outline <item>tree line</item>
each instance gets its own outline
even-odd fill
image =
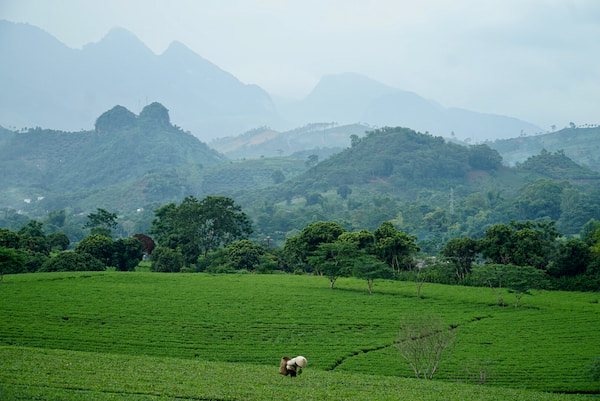
[[[114,240],[111,236],[118,226],[117,215],[100,208],[88,215],[88,220],[83,227],[91,231],[70,251],[66,251],[70,245],[68,236],[60,231],[45,235],[42,223],[32,220],[16,232],[0,228],[0,267],[2,274],[42,271],[87,270],[102,270],[111,267],[117,270],[134,270],[145,254],[149,257],[151,270],[157,272],[210,272],[214,273],[249,272],[267,273],[277,271],[302,274],[312,274],[327,277],[331,289],[339,277],[357,277],[365,280],[370,292],[376,279],[411,279],[421,285],[425,282],[490,286],[501,296],[503,287],[511,289],[519,298],[533,288],[595,291],[600,289],[600,222],[593,219],[584,225],[579,238],[566,239],[557,229],[553,221],[512,221],[508,224],[496,224],[487,229],[483,238],[460,237],[448,240],[439,253],[431,258],[422,255],[417,237],[397,229],[392,221],[385,221],[372,231],[366,229],[350,231],[334,221],[318,221],[307,225],[296,235],[289,236],[282,247],[275,248],[266,240],[258,243],[249,239],[253,231],[251,219],[233,199],[222,196],[208,196],[200,200],[190,195],[178,203],[164,205],[154,211],[155,217],[147,233]]]

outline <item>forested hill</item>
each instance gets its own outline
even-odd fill
[[[525,161],[529,157],[540,153],[544,149],[550,152],[564,151],[564,154],[581,165],[584,165],[595,171],[600,171],[600,127],[579,127],[573,126],[557,131],[546,134],[533,136],[526,136],[509,139],[497,140],[488,144],[493,148],[497,150],[503,157],[504,163],[510,165]]]
[[[598,216],[597,211],[600,204],[600,175],[575,163],[561,152],[547,152],[532,156],[525,162],[515,167],[506,167],[497,151],[484,144],[464,146],[406,128],[384,128],[369,132],[362,138],[353,135],[350,147],[317,164],[316,158],[306,160],[311,166],[307,171],[273,187],[241,194],[235,198],[250,209],[257,222],[256,235],[268,236],[283,243],[284,235],[315,221],[337,221],[349,230],[376,229],[383,221],[392,221],[394,225],[424,241],[420,246],[435,254],[449,238],[468,236],[480,238],[486,230],[494,224],[528,220],[555,221],[559,230],[568,235],[578,234],[586,222]]]
[[[539,155],[530,156],[528,159],[521,163],[517,163],[517,169],[521,171],[527,171],[539,174],[545,177],[556,180],[567,180],[590,181],[595,181],[600,180],[600,173],[578,164],[567,156],[563,150],[559,150],[555,152],[549,152],[543,147]]]
[[[26,199],[44,198],[50,209],[59,209],[73,204],[95,191],[105,191],[108,187],[138,179],[137,188],[141,200],[148,199],[163,200],[161,196],[151,195],[155,191],[166,192],[156,188],[157,180],[141,179],[147,175],[165,176],[162,181],[170,181],[165,175],[177,168],[199,169],[226,161],[225,157],[212,149],[192,135],[171,124],[168,111],[164,106],[158,103],[152,103],[144,108],[138,117],[122,106],[117,106],[101,115],[97,120],[94,131],[68,132],[56,131],[37,128],[22,132],[0,132],[0,169],[3,175],[0,185],[3,204],[17,208]],[[180,186],[176,179],[165,184]]]
[[[407,128],[385,128],[371,131],[363,138],[354,137],[350,147],[320,163],[307,172],[282,186],[280,196],[300,196],[314,191],[325,192],[329,190],[337,190],[341,187],[348,186],[355,191],[363,191],[406,200],[417,199],[421,190],[446,190],[451,188],[477,186],[483,181],[489,181],[502,174],[502,159],[498,153],[485,145],[479,145],[468,147],[446,141],[442,138],[416,132]],[[523,183],[515,177],[519,184]]]

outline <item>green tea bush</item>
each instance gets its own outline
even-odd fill
[[[39,271],[44,272],[54,272],[77,271],[102,271],[106,269],[105,265],[93,256],[87,253],[80,253],[72,251],[64,251],[56,254],[44,262]]]

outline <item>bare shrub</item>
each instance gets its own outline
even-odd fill
[[[453,349],[456,339],[456,335],[451,327],[445,326],[441,318],[427,315],[420,316],[405,316],[402,320],[400,329],[398,339],[395,345],[401,356],[407,361],[414,372],[417,378],[432,379],[440,363],[444,357],[450,354]]]

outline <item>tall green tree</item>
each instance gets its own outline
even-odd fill
[[[513,237],[514,233],[514,229],[512,226],[504,224],[496,224],[485,231],[485,237],[482,241],[481,246],[482,255],[487,258],[491,263],[498,264],[509,264],[511,261],[512,249],[514,245],[514,241]]]
[[[455,267],[456,275],[458,280],[464,280],[471,270],[472,265],[476,258],[480,248],[479,241],[468,237],[464,238],[454,238],[447,242],[444,248],[441,252],[441,255],[449,261]]]
[[[308,257],[309,262],[317,274],[325,276],[330,280],[330,289],[333,289],[335,283],[338,278],[350,276],[356,260],[360,253],[356,242],[344,240],[337,240],[333,242],[325,242],[318,245],[316,250],[313,251]]]
[[[340,235],[346,231],[342,226],[334,222],[329,222],[319,221],[308,225],[303,229],[299,235],[287,238],[284,247],[284,252],[290,256],[288,258],[299,266],[309,263],[307,257],[319,247],[323,243],[333,243]]]
[[[174,250],[166,247],[156,247],[152,253],[151,258],[151,265],[150,269],[154,272],[180,272],[184,264],[184,257],[178,250]]]
[[[553,277],[574,276],[587,273],[586,272],[592,260],[592,255],[589,247],[585,242],[575,239],[569,239],[567,242],[558,244],[556,256],[551,266],[548,270]]]
[[[112,261],[111,265],[115,267],[119,271],[134,271],[136,267],[143,258],[143,244],[136,238],[129,237],[131,238],[124,238],[116,240],[112,244]]]
[[[372,292],[375,279],[391,279],[394,275],[394,271],[384,262],[380,260],[374,255],[361,250],[353,262],[352,275],[357,278],[365,280],[367,283],[367,287],[370,295]]]
[[[235,270],[253,270],[259,266],[261,262],[261,258],[265,253],[265,248],[249,240],[246,239],[234,242],[227,247],[228,254],[230,263]]]
[[[112,231],[118,227],[117,217],[118,218],[116,213],[110,212],[102,208],[97,208],[97,212],[88,214],[88,221],[84,224],[83,228],[90,228],[92,234],[104,235],[108,237],[112,237]]]
[[[207,196],[201,202],[192,196],[187,196],[180,205],[172,204],[166,205],[155,211],[156,218],[153,222],[150,233],[155,235],[161,247],[168,247],[172,249],[178,249],[184,256],[187,263],[194,263],[202,253],[205,257],[209,252],[228,245],[238,240],[245,239],[252,233],[252,226],[250,221],[239,205],[236,205],[233,199],[221,196]]]
[[[109,237],[97,234],[90,234],[77,244],[75,248],[75,252],[80,253],[86,253],[101,261],[105,266],[109,266],[112,264],[113,242]]]
[[[18,234],[6,228],[0,228],[0,247],[3,247],[15,249],[18,248],[19,238]]]
[[[70,241],[68,237],[65,233],[61,232],[53,232],[47,236],[48,244],[52,250],[58,250],[63,251],[67,249],[70,245]]]
[[[525,185],[521,190],[521,193],[516,202],[516,206],[523,219],[549,218],[556,221],[560,218],[562,193],[564,189],[570,186],[567,182],[559,183],[553,180],[539,179],[533,183]]]
[[[486,231],[485,236],[481,243],[483,256],[487,258],[490,263],[499,264],[514,264],[520,266],[532,266],[541,269],[546,269],[555,253],[556,240],[561,234],[556,230],[554,222],[534,222],[530,221],[520,222],[511,221],[510,225],[502,224],[497,224],[491,227]]]
[[[500,306],[505,306],[503,294],[503,289],[508,289],[508,292],[513,293],[516,299],[514,306],[518,307],[521,299],[524,295],[529,294],[530,289],[538,289],[545,288],[548,282],[548,278],[545,272],[530,266],[519,266],[512,264],[487,264],[473,268],[472,281],[477,284],[489,286],[494,292]]]
[[[4,274],[15,273],[20,273],[24,271],[26,259],[25,256],[19,253],[13,248],[8,248],[0,246],[0,282],[2,282]]]
[[[377,251],[379,258],[387,263],[393,270],[398,272],[402,269],[412,269],[414,258],[420,249],[416,243],[417,237],[409,235],[395,228],[391,222],[383,222],[373,233],[375,238]]]
[[[43,224],[34,220],[30,220],[27,225],[18,230],[19,242],[18,248],[37,254],[49,255],[50,249],[45,233],[43,229]]]

